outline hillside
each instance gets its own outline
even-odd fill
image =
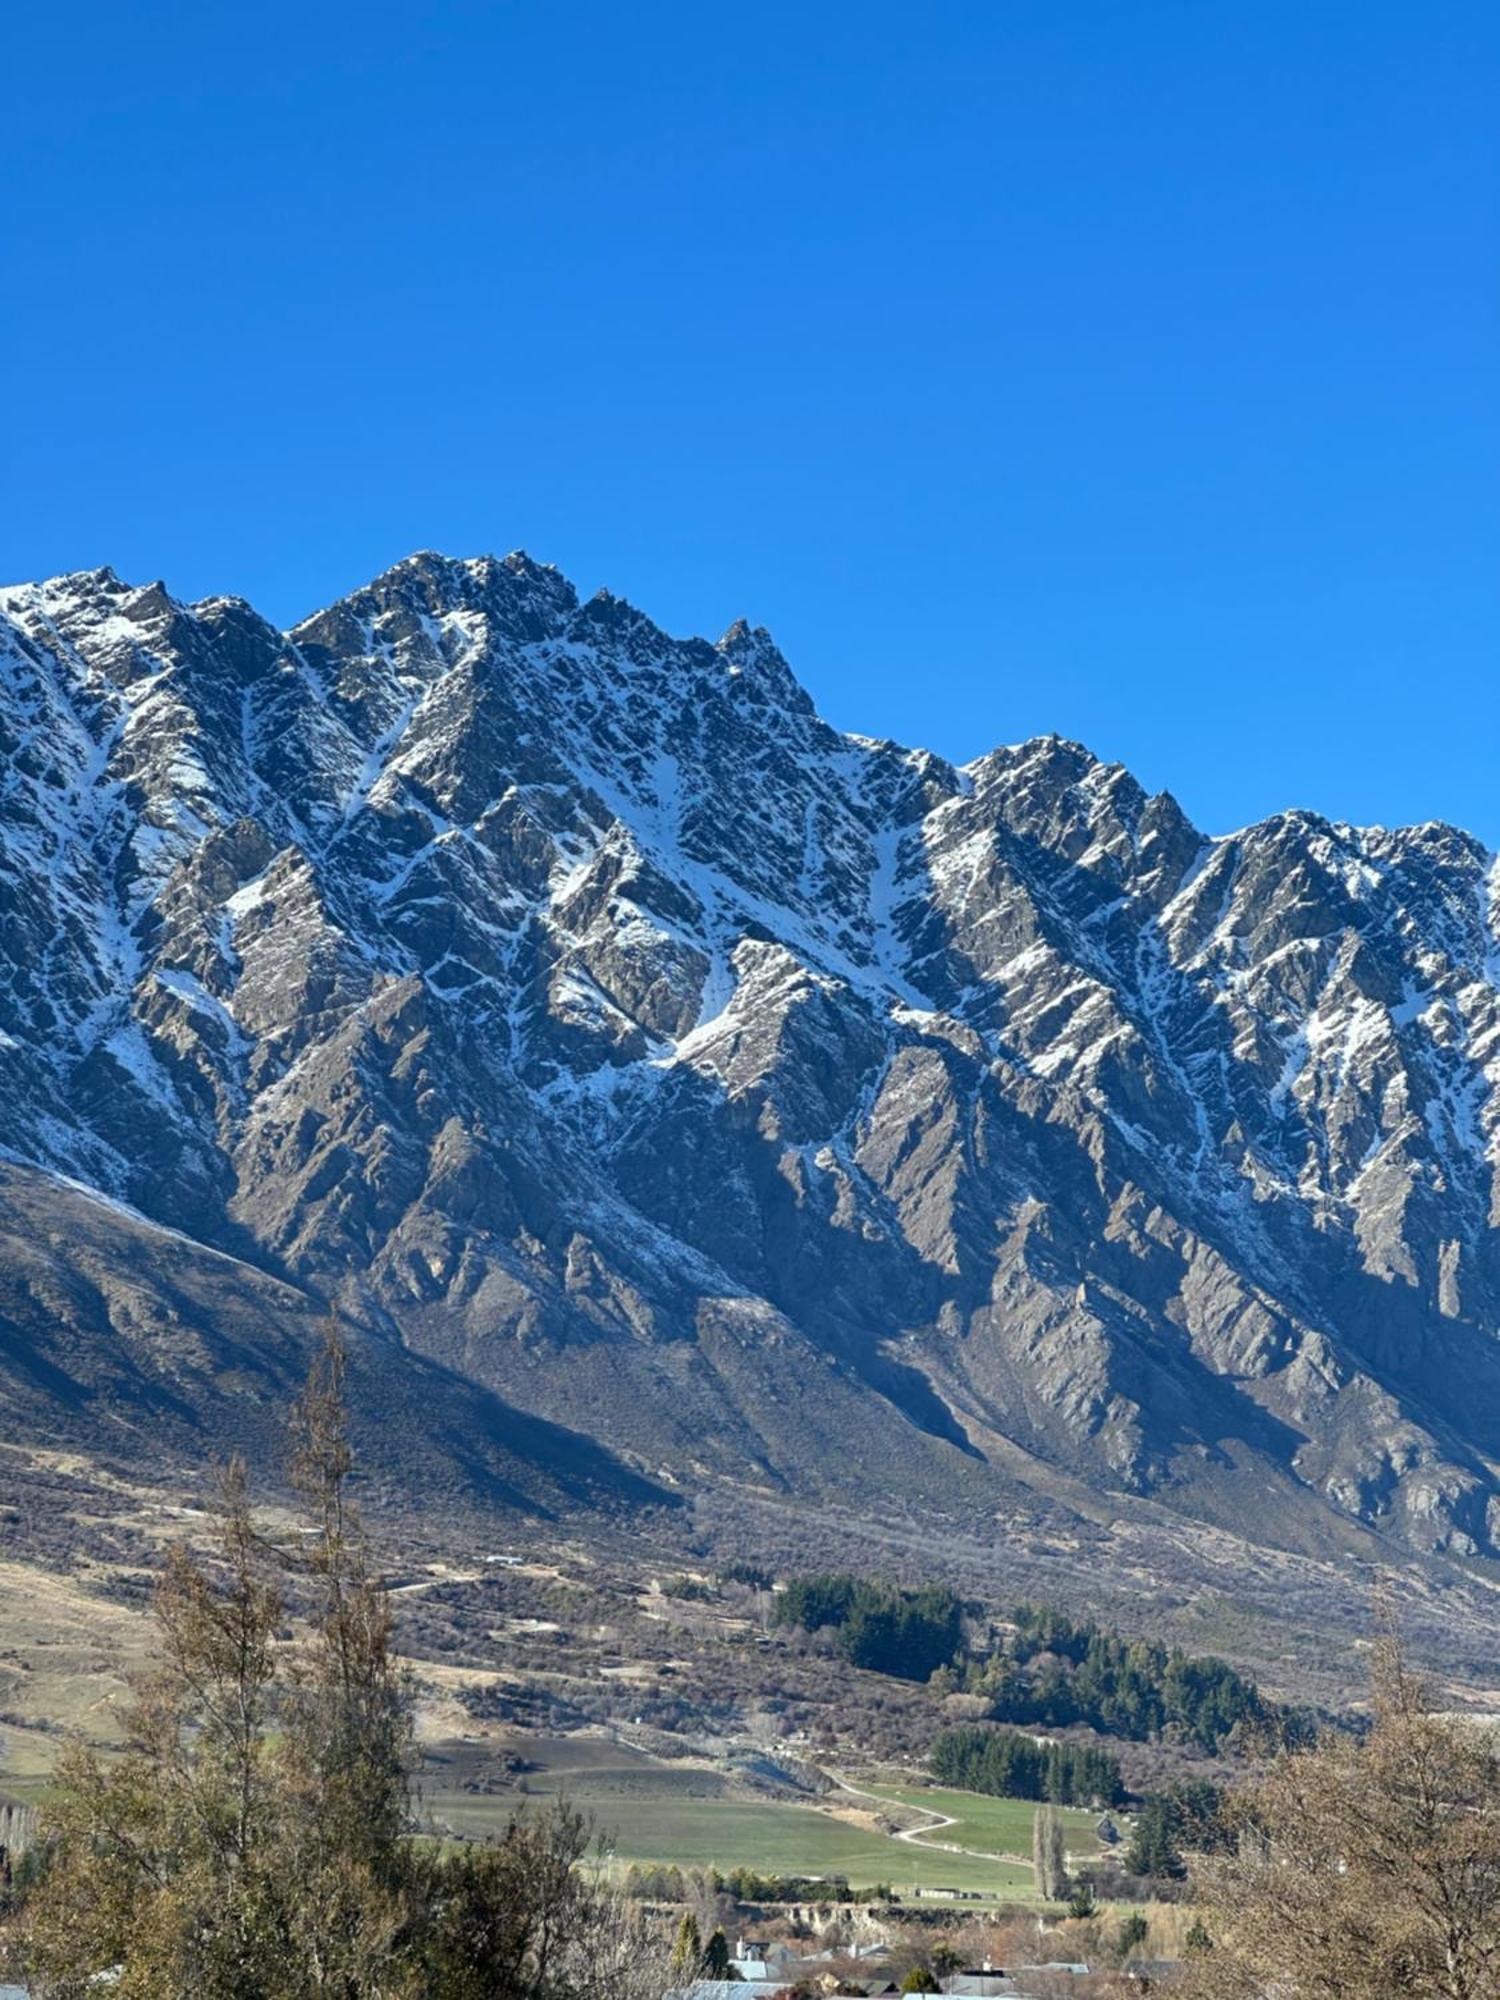
[[[1056,737],[998,750],[967,766],[828,728],[766,633],[737,623],[717,644],[671,638],[619,598],[590,598],[524,555],[462,562],[421,554],[286,633],[234,598],[188,605],[100,570],[0,592],[0,1140],[4,1153],[0,1390],[9,1428],[60,1446],[190,1455],[256,1432],[329,1302],[358,1337],[383,1476],[420,1480],[435,1463],[480,1504],[615,1505],[734,1486],[856,1507],[979,1514],[1021,1494],[1097,1493],[1124,1510],[1146,1501],[1285,1549],[1493,1553],[1500,1533],[1500,1304],[1495,1165],[1500,996],[1493,857],[1457,828],[1354,829],[1294,811],[1223,838],[1199,833],[1172,799]]]

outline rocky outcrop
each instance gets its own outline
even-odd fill
[[[14,1160],[72,1179],[379,1332],[393,1358],[422,1356],[531,1421],[566,1425],[679,1489],[714,1478],[971,1499],[1028,1464],[1292,1541],[1366,1522],[1421,1548],[1493,1554],[1500,1534],[1500,1204],[1495,1167],[1500,1021],[1494,858],[1453,827],[1363,831],[1294,812],[1221,839],[1201,836],[1174,801],[1055,737],[996,751],[967,768],[825,726],[766,633],[736,624],[718,644],[670,639],[630,606],[518,556],[463,562],[422,554],[287,634],[235,599],[184,605],[100,571],[0,593],[0,1141]]]

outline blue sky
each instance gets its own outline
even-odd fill
[[[831,719],[961,756],[1052,728],[1123,760],[1217,831],[1292,803],[1359,820],[1455,819],[1500,844],[1500,255],[1500,9],[1445,0],[985,0],[985,4],[596,4],[591,0],[51,4],[9,19],[0,160],[7,299],[0,321],[0,572],[11,579],[104,562],[187,595],[236,589],[287,622],[421,545],[459,553],[524,546],[590,590],[606,583],[674,630],[716,633],[740,612],[769,625]]]

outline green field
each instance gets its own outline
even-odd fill
[[[1030,1866],[997,1857],[1030,1853],[1034,1806],[1025,1801],[913,1786],[872,1784],[861,1787],[872,1799],[833,1795],[851,1809],[879,1800],[953,1818],[953,1826],[935,1828],[924,1837],[980,1851],[964,1855],[936,1851],[849,1823],[815,1807],[743,1799],[715,1772],[687,1764],[664,1763],[616,1742],[576,1737],[523,1739],[520,1746],[534,1758],[523,1794],[486,1792],[475,1787],[476,1759],[470,1746],[446,1745],[433,1753],[419,1783],[424,1816],[471,1837],[496,1833],[512,1815],[564,1795],[593,1818],[601,1839],[621,1864],[637,1861],[688,1866],[746,1867],[769,1873],[845,1876],[855,1889],[885,1882],[900,1890],[952,1890],[1010,1900],[1028,1900],[1034,1892]],[[1095,1849],[1095,1814],[1063,1808],[1068,1847],[1077,1854]],[[41,1786],[11,1777],[2,1788],[11,1796],[27,1797]]]
[[[1032,1895],[1031,1867],[931,1851],[843,1821],[810,1806],[744,1800],[728,1791],[714,1773],[657,1763],[623,1746],[575,1738],[532,1745],[543,1766],[527,1774],[525,1795],[487,1794],[468,1789],[462,1752],[434,1760],[422,1778],[425,1811],[458,1833],[473,1836],[495,1832],[515,1810],[562,1795],[590,1814],[617,1860],[733,1869],[736,1865],[779,1874],[844,1875],[855,1888],[887,1882],[900,1889],[952,1889],[1018,1900]],[[1030,1809],[1013,1802],[977,1800],[979,1806],[1004,1805],[1026,1815],[1026,1834],[1017,1851],[1030,1849]]]
[[[953,1818],[954,1826],[935,1829],[925,1837],[995,1854],[1030,1854],[1035,1805],[1029,1801],[994,1797],[970,1792],[871,1784],[862,1788],[884,1800]],[[1067,1847],[1074,1853],[1095,1853],[1099,1845],[1095,1831],[1099,1815],[1081,1809],[1061,1808]]]
[[[1029,1867],[932,1852],[843,1822],[815,1809],[797,1806],[708,1800],[639,1802],[613,1824],[603,1803],[597,1810],[600,1827],[620,1860],[656,1861],[687,1866],[713,1864],[725,1872],[739,1865],[770,1873],[846,1876],[854,1888],[886,1881],[900,1887],[949,1888],[1011,1896],[1030,1896],[1033,1876]]]

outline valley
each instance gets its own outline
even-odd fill
[[[983,1539],[805,1513],[745,1496],[729,1518],[712,1505],[665,1511],[625,1532],[586,1516],[572,1523],[495,1524],[482,1540],[437,1522],[421,1535],[410,1513],[375,1515],[402,1649],[416,1681],[420,1821],[436,1833],[474,1839],[561,1795],[588,1811],[620,1869],[637,1863],[847,1876],[849,1884],[1029,1899],[1032,1805],[933,1788],[925,1775],[939,1732],[977,1712],[974,1698],[846,1665],[823,1636],[785,1629],[763,1589],[721,1579],[745,1567],[747,1545],[783,1577],[811,1566],[832,1546],[867,1573],[927,1583],[936,1575],[1000,1608],[1035,1597],[1087,1606],[1091,1615],[1195,1652],[1224,1651],[1255,1672],[1268,1695],[1341,1713],[1362,1675],[1371,1578],[1295,1557],[1264,1565],[1259,1601],[1235,1601],[1217,1577],[1239,1574],[1245,1555],[1201,1542],[1196,1563],[1164,1532],[1162,1568],[1147,1580],[1152,1544],[1123,1534],[1075,1538],[1015,1519]],[[25,1459],[37,1501],[8,1526],[13,1558],[0,1568],[0,1796],[38,1800],[67,1731],[114,1742],[129,1685],[153,1651],[147,1609],[159,1555],[173,1540],[202,1537],[209,1493],[184,1499],[42,1453]],[[1448,1698],[1466,1707],[1494,1704],[1485,1637],[1498,1629],[1491,1595],[1480,1581],[1412,1579],[1406,1616],[1414,1644],[1447,1661]],[[1216,1764],[1168,1745],[1095,1738],[1120,1758],[1128,1785],[1142,1793]],[[1097,1853],[1096,1814],[1068,1813],[1068,1847]],[[47,1538],[22,1559],[25,1519],[47,1521]],[[272,1497],[267,1530],[286,1535],[296,1516]]]

